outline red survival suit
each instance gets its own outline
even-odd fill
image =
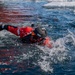
[[[42,45],[46,46],[50,48],[52,48],[52,44],[50,42],[50,38],[49,37],[45,37],[45,38],[46,39],[42,40],[42,38],[36,38],[38,39],[33,38],[32,40],[31,35],[31,34],[34,30],[34,28],[28,26],[26,27],[20,27],[8,26],[8,31],[9,31],[14,34],[18,36],[20,36],[20,37],[24,42],[29,43],[37,43],[38,41],[38,43],[42,41],[43,41],[42,43]]]

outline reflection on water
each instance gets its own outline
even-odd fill
[[[30,59],[24,60],[23,59],[20,63],[20,61],[22,57],[21,55],[22,55],[21,51],[20,51],[16,49],[12,49],[14,48],[10,49],[6,49],[8,50],[4,49],[1,49],[0,52],[0,72],[3,73],[15,73],[19,72],[17,73],[26,72],[27,69],[31,69],[35,67],[34,64],[33,66],[31,61],[28,60]],[[17,60],[18,60],[18,61],[17,62]]]
[[[17,73],[26,72],[29,68],[30,70],[36,67],[35,66],[32,62],[33,62],[33,59],[31,57],[33,56],[30,50],[30,49],[31,46],[23,44],[17,41],[13,41],[16,40],[16,39],[11,38],[9,39],[9,36],[8,38],[5,38],[1,41],[0,40],[0,73]],[[31,49],[33,49],[35,47],[34,45]],[[8,39],[10,40],[8,42]],[[11,42],[12,39],[13,42]],[[4,41],[5,39],[5,43]],[[2,46],[1,44],[2,42]],[[27,49],[28,47],[29,49]],[[1,40],[1,37],[0,39]]]
[[[35,19],[33,17],[34,13],[33,15],[32,10],[34,10],[34,8],[26,6],[28,7],[26,8],[22,7],[17,3],[14,4],[14,3],[9,2],[9,4],[7,6],[4,2],[3,6],[1,3],[0,6],[0,22],[11,23],[18,23],[26,21],[27,21]],[[5,4],[5,5],[4,6],[4,4]],[[31,12],[28,12],[29,11]]]

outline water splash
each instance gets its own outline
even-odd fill
[[[41,60],[38,60],[38,64],[41,68],[43,70],[47,72],[49,72],[47,71],[53,72],[54,67],[53,69],[52,64],[54,64],[61,63],[65,61],[70,60],[70,56],[68,54],[69,48],[67,48],[66,43],[70,41],[69,40],[66,35],[65,37],[57,39],[55,42],[53,42],[54,47],[51,49],[50,49],[46,47],[37,46],[39,49],[43,51],[43,54],[40,55]],[[64,41],[67,39],[69,41]]]
[[[75,45],[75,36],[73,32],[71,32],[68,28],[68,33],[69,33],[68,37],[71,37],[70,41],[72,38],[73,43],[72,41],[73,45]]]

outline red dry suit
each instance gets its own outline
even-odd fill
[[[18,36],[20,36],[20,38],[22,38],[26,36],[31,33],[34,29],[33,28],[28,26],[26,27],[18,27],[8,26],[8,31],[9,31],[14,34]]]
[[[40,43],[42,40],[42,44],[40,45],[46,45],[46,46],[51,48],[52,46],[52,44],[50,42],[50,38],[49,37],[45,37],[45,39],[35,36],[33,36],[31,35],[34,30],[34,28],[28,26],[24,27],[18,27],[10,26],[9,24],[8,28],[8,32],[9,31],[14,34],[18,36],[20,36],[20,38],[21,38],[23,42],[28,43]]]

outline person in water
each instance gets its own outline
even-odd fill
[[[34,28],[34,24],[33,24],[30,26],[22,27],[18,27],[10,25],[2,25],[1,23],[0,28],[0,32],[2,30],[6,30],[16,35],[17,36],[19,36],[22,41],[23,42],[28,44],[32,44],[35,43],[39,45],[46,46],[50,48],[52,48],[52,44],[50,43],[50,39],[47,35],[46,29],[42,27],[38,26],[39,27]]]

